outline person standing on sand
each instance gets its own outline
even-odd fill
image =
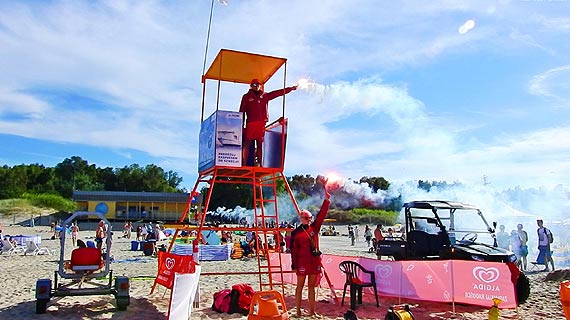
[[[101,220],[98,224],[96,231],[95,241],[98,249],[101,250],[102,250],[103,239],[106,237],[107,231],[107,226],[103,220]]]
[[[364,237],[367,244],[367,247],[370,247],[370,243],[372,238],[372,234],[371,230],[367,224],[365,227]]]
[[[358,242],[359,242],[359,230],[357,224],[354,228],[354,233],[355,241]]]
[[[504,249],[509,250],[510,240],[510,235],[505,231],[505,227],[504,225],[500,225],[499,227],[500,231],[496,234],[497,243],[499,247]]]
[[[543,226],[543,220],[538,218],[537,223],[538,227],[537,231],[538,237],[538,243],[539,255],[537,258],[537,262],[543,262],[545,266],[544,271],[550,271],[548,264],[550,262],[552,266],[552,271],[556,270],[555,269],[551,250],[550,245],[552,241],[552,235],[551,231]]]
[[[72,223],[70,228],[72,239],[73,246],[76,246],[77,238],[79,230],[79,228],[77,224],[76,223]]]
[[[320,253],[318,238],[322,224],[327,214],[330,203],[330,194],[325,190],[325,198],[318,214],[313,222],[311,222],[313,215],[307,210],[301,210],[299,215],[301,219],[301,225],[294,230],[291,235],[291,245],[290,249],[291,255],[291,269],[294,270],[297,276],[297,284],[295,293],[296,313],[297,318],[301,316],[301,304],[303,287],[308,277],[308,288],[309,316],[315,315],[315,287],[318,276],[322,271],[321,251]]]
[[[522,270],[526,270],[527,268],[528,244],[527,246],[528,239],[528,235],[527,233],[524,229],[523,231],[523,227],[522,223],[517,225],[517,229],[519,236],[521,240],[521,252]]]
[[[348,235],[351,242],[351,246],[354,246],[355,244],[355,235],[353,227],[350,225],[348,225]]]

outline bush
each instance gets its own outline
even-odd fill
[[[364,224],[374,224],[392,225],[396,224],[398,219],[399,213],[395,211],[388,211],[376,209],[358,208],[354,208],[354,209],[347,211],[335,209],[330,209],[327,215],[327,218],[336,219],[336,223]]]
[[[399,213],[395,211],[389,211],[377,209],[359,208],[353,208],[352,212],[354,216],[354,222],[361,224],[375,224],[392,225],[396,224]]]
[[[58,195],[50,194],[36,194],[24,193],[23,198],[28,200],[32,205],[45,208],[50,208],[58,210],[58,211],[71,212],[76,210],[76,206],[74,202],[70,200],[64,198]]]

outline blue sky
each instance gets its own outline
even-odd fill
[[[303,78],[311,78],[313,85],[288,95],[286,115],[290,121],[285,174],[320,174],[334,171],[344,177],[383,176],[391,181],[442,180],[481,184],[483,175],[496,188],[570,185],[570,1],[297,1],[229,1],[225,6],[215,1],[207,65],[222,48],[286,57],[288,86]],[[202,88],[201,79],[211,1],[0,1],[0,164],[40,163],[50,167],[75,154],[100,167],[121,167],[135,163],[143,165],[153,163],[182,175],[185,187],[192,188],[197,175],[197,152]],[[238,111],[240,96],[248,90],[247,85],[226,84],[221,97],[221,109]],[[281,103],[275,100],[269,107],[272,120],[281,115]],[[270,90],[280,87],[283,78],[279,75],[265,86]]]

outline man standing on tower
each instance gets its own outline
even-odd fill
[[[265,125],[269,119],[268,110],[268,102],[271,100],[297,89],[297,86],[288,87],[283,89],[280,89],[266,93],[263,90],[263,84],[257,79],[253,79],[250,83],[250,89],[242,98],[239,111],[244,113],[245,123],[243,145],[242,165],[246,166],[252,142],[255,141],[254,151],[255,149],[253,165],[260,166],[263,159],[262,148],[262,144],[265,132]]]

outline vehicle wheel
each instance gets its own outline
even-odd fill
[[[517,280],[516,287],[516,297],[519,304],[521,304],[525,302],[528,298],[530,294],[530,283],[528,278],[525,274],[521,272]]]
[[[50,300],[42,299],[38,299],[36,302],[36,314],[43,314],[45,313],[47,308],[47,304],[49,301]]]
[[[128,310],[127,309],[128,304],[129,306],[130,301],[130,297],[126,296],[128,297],[120,296],[122,297],[116,297],[116,302],[117,310],[122,311]]]

